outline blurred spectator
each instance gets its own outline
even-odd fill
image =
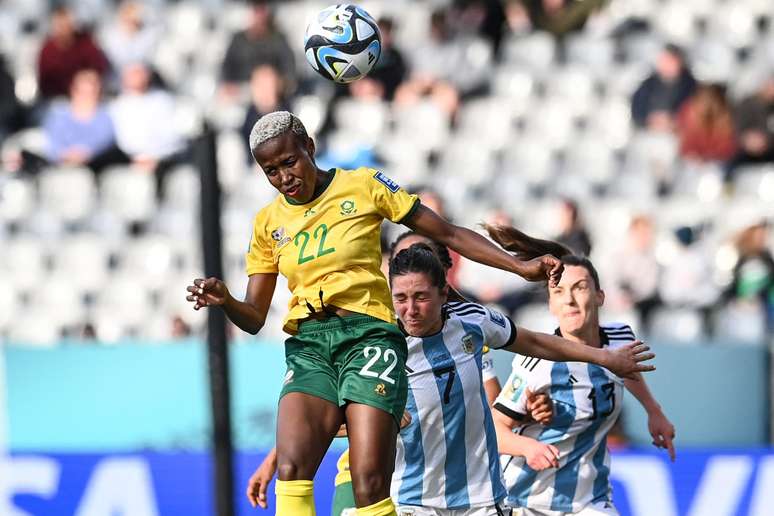
[[[768,222],[763,221],[745,229],[737,236],[735,244],[738,254],[738,260],[733,270],[733,280],[724,297],[727,301],[758,302],[762,304],[765,310],[769,332],[774,332],[774,259],[768,245],[768,235],[770,228]]]
[[[713,275],[713,264],[711,258],[701,238],[704,228],[686,227],[677,228],[674,233],[677,244],[676,251],[664,269],[659,288],[660,295],[666,305],[672,307],[682,307],[700,310],[704,316],[706,328],[708,326],[710,311],[718,299],[719,292],[711,279]]]
[[[517,37],[525,35],[532,31],[532,25],[529,12],[522,0],[505,0],[505,19],[508,35]]]
[[[610,306],[620,310],[635,309],[639,316],[643,330],[648,333],[650,323],[650,316],[654,308],[658,307],[661,303],[658,291],[661,271],[655,255],[653,221],[645,216],[635,216],[629,224],[627,237],[622,247],[613,253],[609,275],[611,288],[607,289],[610,296]]]
[[[774,161],[774,76],[772,74],[756,94],[743,100],[735,111],[735,121],[739,151],[727,166],[728,179],[731,179],[734,169],[741,164],[770,162]]]
[[[535,29],[549,32],[555,36],[560,37],[583,28],[591,14],[605,5],[608,0],[523,0],[529,14],[531,22]]]
[[[734,137],[732,114],[725,93],[725,88],[719,85],[700,85],[694,95],[684,103],[679,113],[677,121],[677,131],[680,142],[680,155],[687,159],[699,161],[726,161],[734,155],[736,148]]]
[[[97,171],[109,164],[127,159],[115,147],[115,134],[112,121],[106,108],[101,101],[102,84],[99,74],[93,70],[81,70],[74,76],[70,90],[70,102],[65,105],[53,105],[45,117],[43,127],[48,142],[47,159],[52,163],[74,165],[88,165]]]
[[[0,146],[5,138],[20,129],[22,122],[22,107],[15,93],[15,82],[13,77],[6,64],[4,57],[0,54]]]
[[[110,112],[114,123],[117,143],[120,150],[130,157],[132,162],[148,170],[155,171],[160,185],[166,171],[181,159],[186,144],[174,125],[176,105],[174,97],[165,91],[150,87],[151,74],[148,68],[142,64],[134,64],[126,67],[122,73],[122,91],[112,104]]]
[[[410,78],[399,87],[395,95],[395,102],[402,105],[414,104],[424,97],[428,97],[449,115],[454,115],[458,109],[461,98],[483,92],[491,70],[492,51],[490,46],[479,37],[455,34],[449,23],[447,11],[440,9],[432,13],[430,21],[430,39],[428,43],[419,46],[415,51]]]
[[[152,58],[160,35],[158,29],[147,22],[147,15],[142,4],[134,0],[123,0],[119,6],[116,19],[102,31],[101,42],[114,71],[118,73],[128,65],[139,62],[147,62]]]
[[[349,85],[351,94],[355,97],[376,97],[392,101],[398,86],[404,81],[407,71],[407,67],[403,55],[394,45],[394,23],[392,19],[384,17],[378,20],[381,36],[381,53],[376,65],[369,75]]]
[[[560,233],[555,239],[572,250],[574,254],[582,256],[589,256],[592,246],[590,237],[581,219],[578,206],[576,202],[570,199],[561,199],[559,206],[559,219]]]
[[[183,339],[191,336],[192,332],[191,328],[179,315],[175,315],[172,319],[171,324],[171,337],[175,339]]]
[[[245,83],[249,80],[254,69],[259,66],[265,64],[274,66],[280,73],[289,86],[294,84],[296,76],[294,54],[290,48],[284,35],[276,28],[269,3],[265,0],[252,0],[251,19],[247,29],[234,34],[226,52],[221,71],[224,84],[224,92],[228,95],[235,95],[240,85]]]
[[[684,101],[692,95],[696,88],[696,82],[690,71],[686,66],[683,51],[674,45],[667,45],[660,53],[657,59],[655,71],[637,88],[632,99],[632,117],[635,124],[639,127],[659,131],[672,131],[675,125],[675,118]]]
[[[38,84],[40,96],[46,99],[54,97],[67,95],[72,79],[77,72],[84,69],[94,69],[102,76],[108,70],[108,62],[105,56],[93,39],[89,32],[77,30],[72,11],[67,6],[59,6],[53,10],[50,22],[50,32],[42,47],[38,62]]]
[[[500,46],[504,33],[505,11],[502,0],[454,0],[458,13],[455,17],[456,24],[461,30],[480,35],[491,43],[495,56],[499,55]]]
[[[280,110],[291,110],[284,81],[274,66],[270,65],[262,65],[255,68],[251,74],[250,85],[251,102],[249,106],[241,129],[243,141],[247,142],[253,126],[259,118],[268,113]],[[248,162],[253,163],[253,158],[248,148],[247,155]]]

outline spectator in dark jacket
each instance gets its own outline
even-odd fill
[[[756,94],[743,100],[735,111],[736,138],[739,150],[737,154],[727,165],[727,180],[731,179],[737,166],[749,163],[757,163],[774,162],[774,76],[771,76]]]
[[[287,111],[291,109],[284,81],[275,67],[271,65],[261,65],[256,68],[251,75],[250,86],[251,102],[248,108],[242,127],[243,141],[248,142],[250,134],[255,123],[264,115],[274,111]],[[251,152],[248,148],[246,159],[251,165],[254,161]]]
[[[79,70],[89,69],[97,71],[100,75],[104,75],[108,69],[108,61],[102,51],[95,42],[90,33],[77,30],[72,12],[67,6],[59,6],[52,12],[50,33],[43,45],[38,59],[38,80],[39,92],[42,98],[47,99],[59,96],[67,96],[72,79]]]
[[[591,239],[581,219],[578,204],[574,201],[570,199],[562,199],[560,206],[559,217],[560,233],[557,235],[556,240],[568,247],[576,254],[582,256],[588,256],[591,251]]]
[[[683,102],[693,94],[696,88],[696,82],[690,71],[686,66],[682,51],[674,45],[667,45],[658,57],[655,70],[636,90],[632,99],[632,118],[638,127],[661,131],[670,131],[674,129],[676,116]]]
[[[406,77],[407,65],[402,53],[394,45],[394,21],[389,18],[382,18],[377,22],[380,28],[382,47],[379,59],[373,70],[366,77],[350,84],[350,93],[356,97],[368,97],[375,91],[376,96],[388,100],[392,100],[396,90]]]
[[[234,34],[228,47],[222,66],[221,74],[226,94],[233,94],[239,86],[247,83],[254,69],[259,66],[266,64],[274,66],[286,81],[293,83],[296,77],[294,54],[291,50],[284,35],[275,27],[272,16],[271,8],[266,0],[253,0],[250,23],[246,30]]]
[[[15,82],[13,77],[8,69],[4,58],[0,55],[0,145],[2,145],[3,140],[21,127],[22,109],[15,92]]]

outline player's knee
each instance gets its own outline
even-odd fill
[[[355,498],[359,503],[359,505],[370,505],[378,502],[389,496],[389,477],[382,472],[374,470],[369,471],[351,472],[352,478],[352,482]]]
[[[279,479],[284,481],[299,480],[309,480],[313,478],[314,474],[314,467],[297,460],[290,458],[278,459],[277,472]]]

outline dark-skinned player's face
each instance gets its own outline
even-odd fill
[[[313,160],[315,149],[314,144],[311,138],[304,139],[296,135],[291,130],[286,132],[263,143],[254,150],[253,155],[272,185],[281,193],[299,203],[305,203],[311,200],[315,189],[317,168]]]

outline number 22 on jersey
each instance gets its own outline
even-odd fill
[[[328,228],[326,224],[319,224],[313,231],[311,235],[305,231],[299,232],[295,237],[294,242],[299,251],[297,263],[300,265],[311,261],[322,256],[335,252],[335,247],[326,247],[325,241],[328,233]],[[308,253],[307,248],[310,243],[312,239],[312,245]],[[317,250],[315,255],[314,246],[317,242]]]

